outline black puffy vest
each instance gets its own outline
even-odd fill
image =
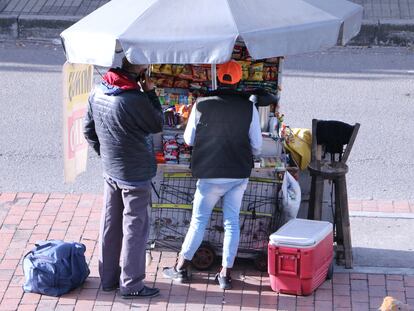
[[[217,91],[217,95],[203,98],[198,101],[196,108],[201,114],[200,120],[197,126],[192,158],[192,173],[195,178],[245,178],[249,177],[253,166],[253,157],[250,144],[249,133],[250,126],[252,119],[252,113],[253,105],[244,94],[233,91],[221,92]]]

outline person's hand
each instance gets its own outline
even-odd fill
[[[146,72],[140,77],[139,82],[140,85],[143,90],[143,91],[147,92],[153,90],[155,87],[155,85],[151,79],[148,74],[148,71],[144,71]]]

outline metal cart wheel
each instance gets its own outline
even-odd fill
[[[195,254],[192,260],[192,264],[196,269],[201,270],[207,270],[214,264],[216,257],[216,255],[214,249],[207,243],[203,243],[198,249]]]
[[[332,260],[328,269],[327,277],[326,278],[327,280],[331,280],[333,278],[334,268],[334,261]]]
[[[268,259],[267,254],[262,252],[263,253],[259,253],[254,259],[254,265],[256,269],[262,272],[266,272],[268,268]]]

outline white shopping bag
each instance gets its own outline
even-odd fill
[[[281,191],[282,202],[283,210],[284,221],[287,222],[288,220],[296,218],[300,207],[301,199],[301,191],[299,183],[296,180],[287,170],[284,175]]]

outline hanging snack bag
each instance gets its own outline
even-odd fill
[[[170,64],[165,64],[161,66],[160,71],[162,74],[171,75],[173,74],[172,69],[172,65]]]
[[[176,88],[181,88],[188,89],[189,87],[189,82],[188,80],[184,80],[176,78],[174,81],[173,87]]]
[[[164,158],[166,162],[166,163],[173,164],[179,163],[178,162],[179,150],[179,146],[176,140],[176,136],[174,135],[164,135],[163,138],[163,148]]]
[[[251,64],[250,68],[249,79],[251,81],[263,81],[263,75],[264,63],[262,62],[258,62],[260,63],[255,63]]]
[[[267,81],[276,81],[277,79],[277,69],[275,65],[273,64],[265,64],[264,69],[264,80]]]
[[[249,71],[251,63],[250,61],[238,61],[242,68],[242,80],[248,80],[249,76]]]
[[[192,66],[190,65],[184,65],[182,69],[181,73],[178,74],[178,77],[184,79],[192,79],[193,72],[192,71]]]
[[[205,69],[206,71],[207,76],[207,80],[210,81],[212,80],[211,75],[211,67],[209,67]]]
[[[204,68],[200,66],[192,66],[193,80],[196,81],[206,81],[207,79],[207,74],[205,68]]]
[[[174,78],[172,77],[157,77],[154,82],[157,87],[166,88],[172,88],[174,84]]]
[[[151,72],[154,73],[161,73],[161,71],[160,70],[162,65],[160,64],[154,64],[152,65],[151,66]]]
[[[184,68],[184,65],[172,65],[172,72],[174,76],[179,76],[182,72]]]
[[[232,59],[237,60],[241,60],[243,57],[243,47],[239,45],[235,45],[233,51],[232,55]]]
[[[175,126],[175,119],[174,112],[172,108],[168,108],[168,109],[164,111],[164,124],[169,127],[171,127]]]

